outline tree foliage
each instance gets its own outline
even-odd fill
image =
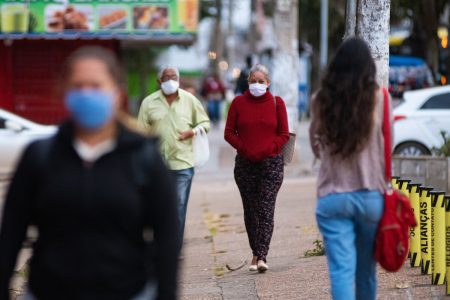
[[[445,9],[446,4],[448,4],[448,0],[417,0],[413,1],[409,0],[391,0],[391,19],[394,24],[406,18],[413,19],[423,19],[425,14],[426,7],[435,7],[434,15],[437,21]]]
[[[434,73],[436,73],[438,68],[439,50],[439,42],[437,36],[438,27],[442,24],[439,23],[442,15],[445,11],[445,7],[449,4],[449,0],[417,0],[413,1],[407,0],[391,0],[391,24],[397,24],[405,19],[411,20],[413,24],[412,33],[411,37],[405,42],[409,43],[412,49],[412,55],[423,57],[431,68]]]
[[[218,9],[217,7],[219,3],[219,1],[217,0],[200,0],[200,19],[202,19],[208,17],[217,17],[218,13]]]

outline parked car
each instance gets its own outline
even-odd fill
[[[56,126],[47,126],[38,124],[30,121],[1,109],[0,110],[0,179],[8,178],[14,171],[16,164],[24,149],[31,141],[51,136],[56,133]]]
[[[398,155],[418,156],[419,155],[430,155],[434,147],[438,148],[443,144],[442,131],[447,132],[450,136],[450,86],[442,86],[406,92],[403,94],[403,102],[393,109],[394,119],[394,153]]]

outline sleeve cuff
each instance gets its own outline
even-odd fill
[[[194,129],[193,127],[194,134],[197,135],[201,134],[202,132],[206,133],[206,132],[205,128],[201,125],[197,125]]]

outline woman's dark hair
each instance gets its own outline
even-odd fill
[[[103,62],[107,68],[109,74],[118,87],[122,87],[123,80],[122,79],[122,71],[120,65],[116,56],[113,52],[107,49],[103,48],[99,46],[84,46],[74,51],[67,59],[63,68],[62,78],[65,82],[70,75],[73,66],[77,61],[87,59],[94,59]]]
[[[373,115],[375,107],[375,91],[379,88],[376,79],[376,67],[368,45],[360,38],[352,37],[343,42],[328,67],[315,100],[314,107],[314,113],[318,119],[318,133],[322,141],[329,147],[332,155],[340,155],[345,158],[361,150],[369,139],[373,124]]]

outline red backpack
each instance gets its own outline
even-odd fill
[[[384,210],[383,215],[378,226],[375,243],[375,258],[385,270],[393,272],[397,271],[401,268],[405,261],[409,251],[409,231],[410,227],[415,227],[417,224],[409,199],[402,193],[389,187],[384,196]],[[383,129],[385,144],[386,177],[389,183],[391,179],[391,136],[389,96],[387,90],[383,88],[384,98],[384,120]]]

